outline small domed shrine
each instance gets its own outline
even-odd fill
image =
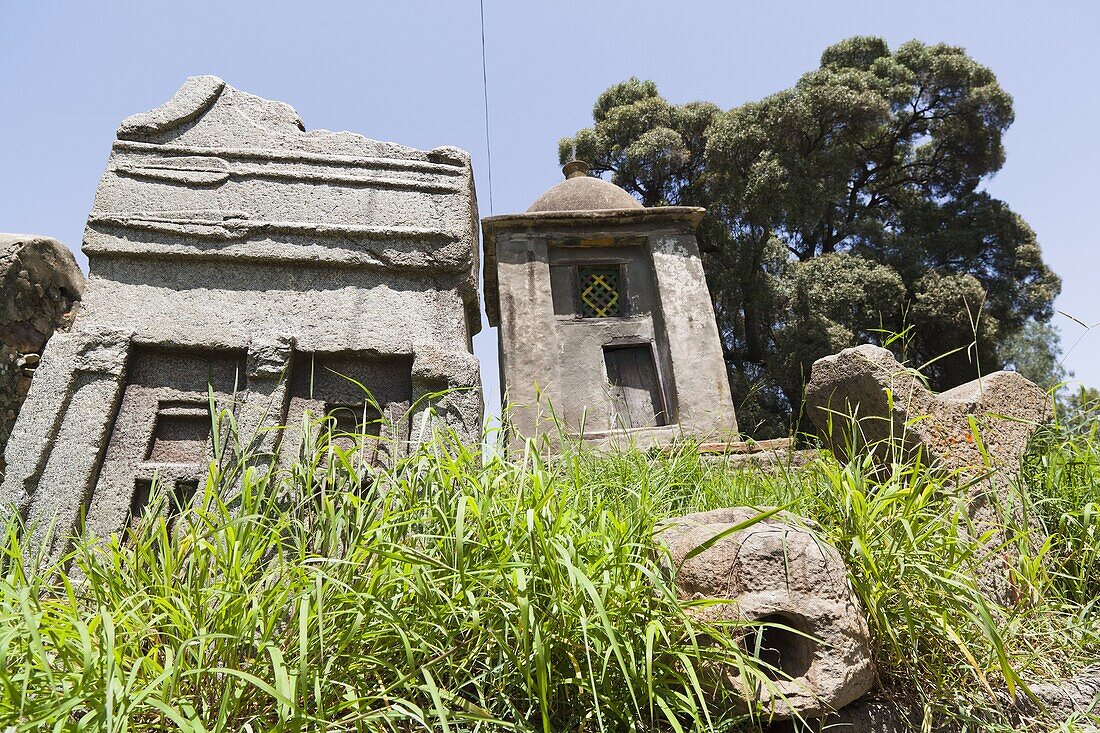
[[[722,441],[736,440],[737,425],[714,312],[701,263],[695,230],[706,211],[697,207],[644,207],[624,189],[588,173],[588,165],[576,160],[563,168],[567,179],[548,189],[522,214],[496,216],[482,219],[486,306],[490,325],[498,327],[501,380],[512,445],[525,438],[564,432],[601,445],[631,442],[643,446],[666,443],[683,436]]]
[[[573,161],[562,168],[566,179],[547,190],[527,209],[527,213],[548,212],[635,209],[643,208],[640,203],[622,188],[600,178],[588,175],[588,165],[582,161]]]

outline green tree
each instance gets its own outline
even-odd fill
[[[1057,425],[1065,431],[1086,436],[1091,440],[1095,439],[1100,429],[1100,390],[1077,384],[1059,392],[1055,404]]]
[[[1089,424],[1096,421],[1097,414],[1100,410],[1100,390],[1082,385],[1077,385],[1074,389],[1066,390],[1058,401],[1060,421],[1072,423],[1076,422]]]
[[[733,385],[746,428],[760,435],[783,433],[800,405],[804,383],[814,359],[866,340],[890,345],[916,366],[927,363],[933,388],[947,388],[1006,364],[1003,345],[1031,323],[1047,323],[1061,281],[1044,263],[1033,230],[1005,204],[979,189],[982,182],[1002,167],[1005,157],[1001,138],[1013,120],[1012,101],[991,72],[957,47],[909,42],[892,51],[881,38],[855,37],[825,49],[819,68],[804,75],[792,89],[725,111],[707,101],[678,105],[663,100],[653,82],[630,79],[601,93],[593,109],[594,125],[560,141],[559,158],[588,160],[594,175],[604,174],[648,205],[699,205],[709,210],[698,234]]]
[[[998,353],[1006,365],[1046,389],[1060,392],[1065,382],[1074,375],[1063,366],[1061,358],[1060,335],[1056,327],[1051,324],[1030,320],[1020,329],[1015,331],[1001,343]]]

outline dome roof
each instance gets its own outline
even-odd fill
[[[644,208],[638,201],[623,189],[605,180],[588,175],[588,165],[582,161],[574,161],[567,164],[563,169],[566,179],[547,190],[527,209],[527,213],[634,209]]]

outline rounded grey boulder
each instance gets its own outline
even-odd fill
[[[764,663],[760,669],[773,680],[770,685],[750,684],[737,678],[735,670],[723,677],[775,718],[818,717],[856,700],[872,688],[873,674],[867,622],[849,588],[845,565],[838,551],[815,535],[809,522],[784,511],[724,536],[702,552],[689,558],[693,550],[760,514],[764,509],[740,507],[686,515],[669,521],[656,538],[667,548],[678,594],[682,600],[714,599],[731,601],[692,608],[692,614],[702,619],[759,622],[759,632],[747,634],[742,643]]]

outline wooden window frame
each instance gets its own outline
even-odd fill
[[[627,263],[619,259],[611,261],[587,260],[569,263],[574,310],[574,317],[578,319],[598,321],[630,317],[630,302],[628,296],[629,284],[627,276]],[[583,310],[584,304],[582,298],[580,269],[617,269],[618,277],[619,312],[615,315],[603,316],[585,316]]]

